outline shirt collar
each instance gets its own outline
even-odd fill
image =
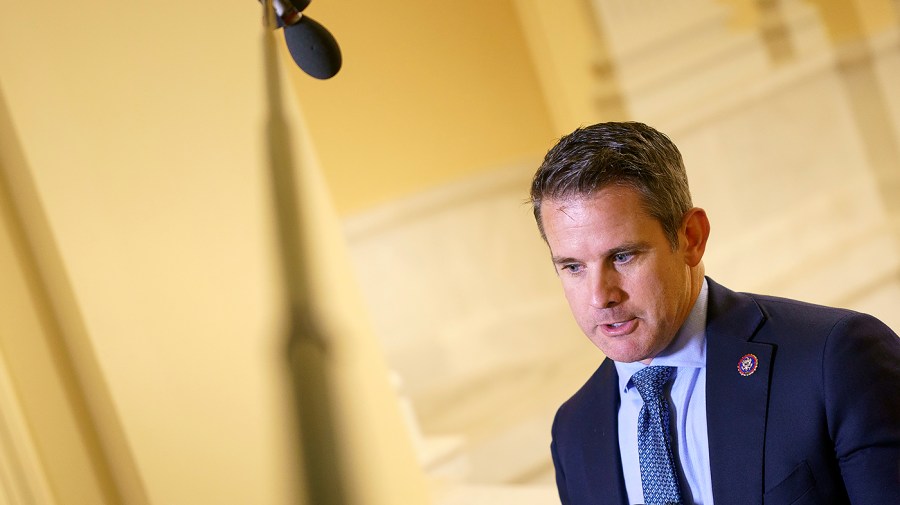
[[[707,314],[708,298],[708,283],[704,276],[701,290],[688,316],[672,342],[658,355],[652,360],[651,364],[657,366],[669,366],[695,368],[704,368],[706,363],[706,335],[705,331]],[[648,365],[639,362],[625,363],[613,361],[617,371],[620,391],[625,392],[630,386],[630,380],[632,375]]]

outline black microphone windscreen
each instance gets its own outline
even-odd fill
[[[328,30],[314,20],[305,15],[295,24],[287,26],[283,29],[287,47],[296,64],[306,73],[318,79],[327,79],[334,76],[341,69],[342,59],[340,49],[335,39]]]

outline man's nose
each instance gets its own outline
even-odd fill
[[[609,308],[614,306],[622,301],[622,291],[620,287],[619,273],[611,269],[600,269],[596,271],[591,280],[591,305],[597,308]]]

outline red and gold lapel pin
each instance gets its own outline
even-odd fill
[[[758,366],[758,358],[753,354],[747,354],[742,356],[738,362],[737,369],[740,375],[745,376],[749,376],[753,374],[756,370]]]

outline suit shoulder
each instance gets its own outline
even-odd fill
[[[755,294],[756,293],[739,293],[749,297],[767,312],[773,312],[777,313],[784,312],[790,314],[806,315],[833,320],[837,320],[846,316],[859,313],[849,309],[832,307],[808,302],[776,296]]]
[[[741,296],[747,296],[757,305],[764,315],[765,321],[754,338],[758,341],[769,341],[783,345],[796,344],[805,346],[807,350],[831,348],[839,348],[845,345],[853,346],[878,342],[892,348],[900,345],[900,341],[894,331],[876,317],[849,309],[831,307],[780,297],[747,293],[740,293]]]
[[[881,327],[890,332],[886,325],[873,316],[849,309],[826,306],[782,297],[749,293],[739,293],[752,299],[766,316],[769,323],[790,325],[799,327],[807,332],[817,330],[830,330],[844,326],[852,326],[860,324]]]

